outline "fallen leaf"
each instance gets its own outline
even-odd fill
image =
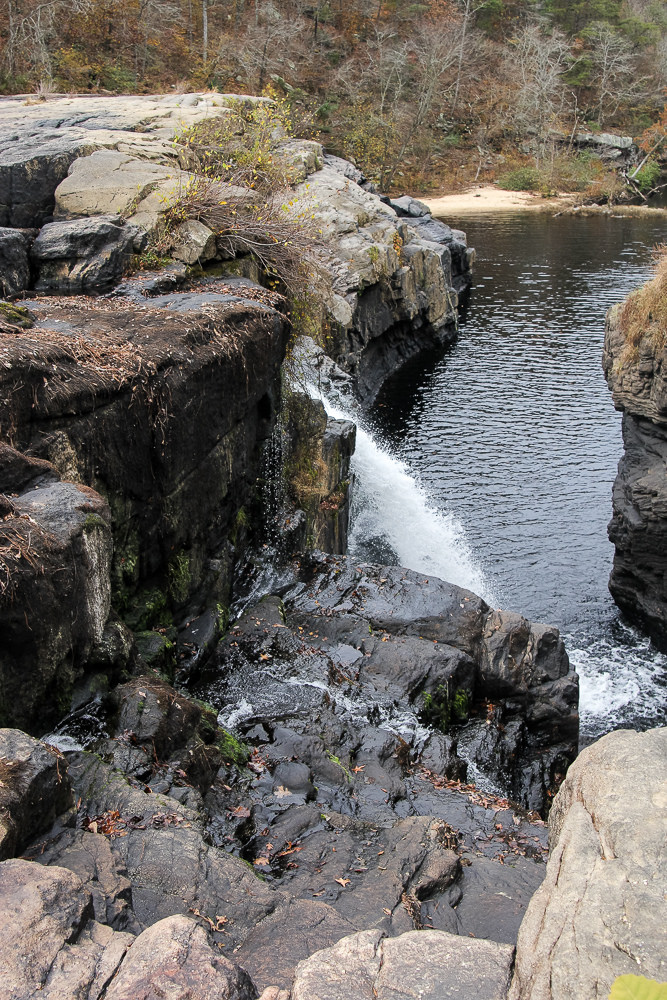
[[[269,866],[270,862],[268,858],[262,857],[258,857],[260,858],[255,859],[253,863],[256,866]]]
[[[279,785],[274,791],[274,795],[280,798],[291,795],[291,793],[289,789],[282,785]]]
[[[250,808],[240,805],[239,805],[231,810],[231,815],[237,818],[249,818],[251,814]]]
[[[343,887],[345,887],[349,884],[351,880],[349,879],[342,878],[338,878],[334,880]]]

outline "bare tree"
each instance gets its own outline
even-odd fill
[[[518,87],[516,96],[515,119],[522,131],[532,131],[537,135],[539,152],[543,154],[550,132],[566,105],[568,93],[563,80],[564,73],[571,65],[570,49],[565,36],[556,30],[546,34],[540,23],[534,22],[525,27],[517,40],[515,58]]]
[[[605,118],[613,116],[624,101],[635,98],[641,93],[645,78],[638,79],[632,47],[630,43],[620,35],[606,22],[596,22],[587,30],[586,34],[592,47],[590,55],[595,74],[597,97],[597,123],[602,126]]]
[[[466,54],[466,44],[469,39],[470,30],[473,26],[474,15],[481,9],[487,5],[488,0],[457,0],[461,13],[457,51],[457,69],[455,87],[450,112],[455,111],[458,102],[462,76],[464,59]]]

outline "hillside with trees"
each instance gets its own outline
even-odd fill
[[[430,0],[420,3],[391,0],[157,0],[3,0],[0,4],[0,93],[112,93],[204,90],[269,95],[287,101],[296,131],[320,136],[330,150],[353,159],[382,189],[419,191],[455,189],[478,179],[549,191],[556,188],[613,197],[622,185],[617,174],[589,151],[572,154],[567,141],[578,129],[619,132],[644,140],[647,157],[637,181],[646,191],[657,182],[664,145],[664,105],[667,80],[667,8],[662,0]]]

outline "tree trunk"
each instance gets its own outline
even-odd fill
[[[205,65],[208,60],[208,0],[202,0],[202,16],[203,38],[203,61]]]

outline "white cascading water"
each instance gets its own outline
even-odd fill
[[[399,565],[437,577],[473,591],[493,605],[494,599],[488,588],[484,575],[468,544],[462,524],[452,515],[441,511],[431,504],[423,488],[409,472],[405,463],[393,456],[389,450],[380,445],[364,427],[358,413],[350,414],[332,403],[318,390],[309,385],[310,396],[322,400],[329,417],[350,420],[357,424],[356,446],[351,465],[355,479],[349,547],[349,554],[372,561],[385,561],[381,555],[372,555],[373,547],[379,552],[390,550]]]

